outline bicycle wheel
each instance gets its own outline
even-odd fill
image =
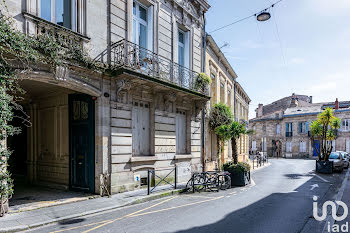
[[[230,189],[231,187],[231,179],[230,175],[225,175],[225,189]]]

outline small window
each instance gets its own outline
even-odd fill
[[[143,7],[140,5],[139,8],[139,17],[143,20],[147,22],[147,10]]]
[[[212,73],[210,75],[212,79],[215,79],[215,75],[216,74]]]

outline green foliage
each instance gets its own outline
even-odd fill
[[[234,162],[227,162],[229,163],[225,163],[223,166],[224,171],[227,171],[231,173],[240,172],[249,172],[250,170],[250,165],[248,163],[244,162],[232,163]]]
[[[210,113],[209,118],[209,125],[212,130],[214,130],[218,127],[222,125],[227,125],[231,124],[233,117],[230,107],[229,108],[226,104],[220,103],[216,104],[215,104]]]
[[[194,89],[197,90],[202,90],[202,91],[206,89],[210,85],[212,81],[210,77],[204,73],[199,73],[195,80],[194,85]]]
[[[317,120],[313,122],[310,126],[311,139],[314,147],[318,156],[318,159],[324,161],[328,161],[329,156],[332,151],[333,147],[331,141],[336,139],[337,131],[340,127],[340,119],[335,117],[333,114],[334,112],[332,108],[327,108],[319,114]],[[320,145],[317,149],[315,142],[317,139],[320,143]]]

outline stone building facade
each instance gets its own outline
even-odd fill
[[[57,67],[54,73],[49,67],[40,66],[34,72],[25,75],[20,83],[26,94],[23,105],[33,124],[28,128],[24,128],[22,135],[8,140],[9,146],[15,150],[13,156],[14,171],[27,178],[27,182],[99,193],[101,174],[108,175],[108,186],[113,193],[136,189],[145,184],[148,170],[173,169],[176,164],[178,168],[178,181],[186,181],[192,172],[202,170],[201,112],[209,98],[209,93],[205,90],[194,90],[194,83],[198,73],[204,71],[204,14],[210,7],[206,0],[189,1],[185,0],[120,0],[116,1],[56,0],[25,0],[21,1],[5,0],[9,14],[14,17],[18,30],[29,35],[48,33],[61,36],[69,43],[75,43],[90,50],[88,55],[98,61],[115,68],[113,75],[108,75],[73,64],[69,64],[65,67]]]
[[[333,150],[350,152],[350,130],[348,126],[350,115],[350,101],[338,101],[326,103],[312,103],[312,97],[293,94],[266,106],[261,105],[256,109],[257,117],[253,119],[249,120],[249,127],[255,132],[250,138],[250,149],[254,154],[257,150],[265,153],[269,156],[292,158],[316,158],[317,156],[312,145],[309,135],[309,127],[312,121],[316,120],[319,113],[327,107],[333,108],[335,116],[341,119],[341,127],[338,131],[337,139],[333,141]]]
[[[206,74],[211,77],[212,81],[210,91],[211,99],[207,105],[205,123],[205,170],[213,170],[218,169],[217,146],[217,138],[214,131],[209,128],[208,117],[212,106],[217,103],[224,103],[230,107],[236,121],[248,123],[248,116],[250,99],[242,87],[237,81],[237,75],[224,55],[214,40],[212,36],[207,35],[206,40]],[[239,161],[246,161],[248,154],[248,136],[242,136],[238,141],[237,146],[237,150],[239,154]],[[232,150],[231,143],[230,141],[225,144],[220,160],[222,164],[232,159]]]

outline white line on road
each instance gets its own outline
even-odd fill
[[[316,174],[314,175],[323,181],[329,183],[329,181],[320,176]]]

